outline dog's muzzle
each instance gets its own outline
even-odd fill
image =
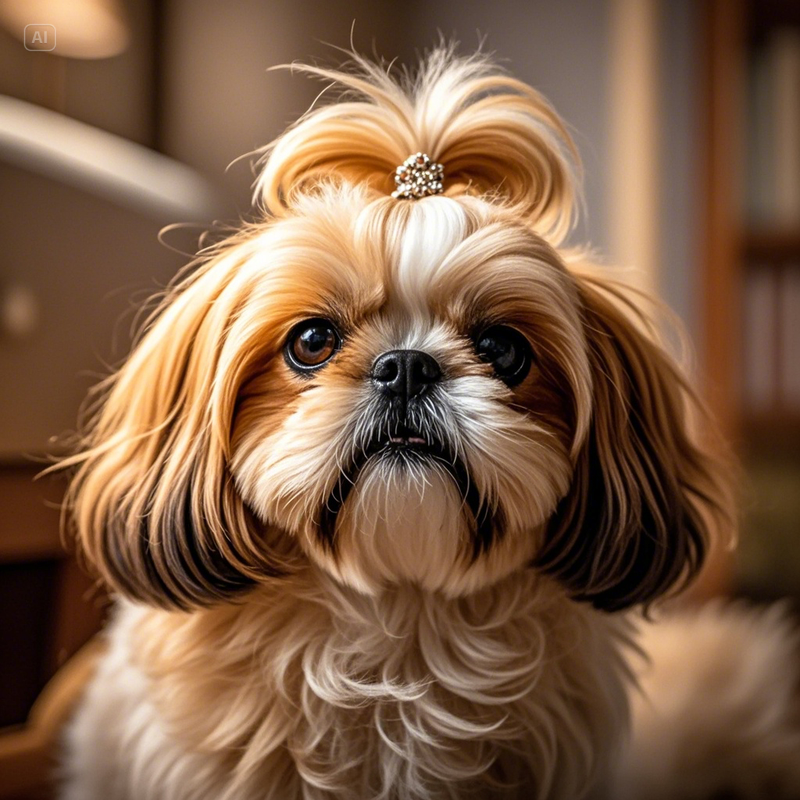
[[[392,350],[377,358],[369,375],[377,396],[370,410],[371,421],[364,428],[369,432],[365,441],[357,442],[350,463],[343,466],[336,483],[321,511],[319,525],[321,540],[331,549],[335,548],[336,525],[339,514],[365,468],[379,465],[393,469],[409,469],[430,464],[444,469],[452,478],[473,521],[475,558],[488,548],[495,533],[496,512],[482,502],[479,491],[454,443],[443,440],[440,431],[442,426],[436,424],[436,388],[443,378],[439,364],[429,354],[416,350]]]

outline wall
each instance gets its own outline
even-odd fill
[[[166,153],[190,164],[224,187],[229,195],[233,217],[248,212],[253,158],[239,158],[268,143],[309,107],[323,85],[287,71],[267,71],[274,65],[307,60],[338,64],[345,56],[329,45],[348,46],[352,22],[356,20],[355,41],[368,50],[373,39],[381,52],[392,54],[397,39],[393,22],[400,5],[357,1],[330,3],[319,0],[272,0],[268,3],[255,0],[226,3],[221,0],[170,0],[165,18],[163,142]]]
[[[701,235],[700,223],[702,212],[700,148],[703,132],[698,126],[702,111],[700,107],[700,82],[701,68],[699,4],[691,0],[671,0],[661,6],[662,36],[659,56],[661,67],[659,91],[662,134],[660,142],[661,172],[660,199],[661,218],[660,265],[660,283],[663,296],[684,322],[691,337],[696,338],[700,329]]]
[[[417,53],[437,42],[440,34],[458,38],[467,53],[485,36],[485,44],[511,72],[543,91],[570,125],[584,161],[588,217],[582,221],[575,237],[606,250],[608,221],[605,201],[607,134],[607,1],[563,0],[559,3],[517,0],[488,4],[479,0],[424,2],[412,0],[404,4],[275,0],[269,4],[252,0],[226,5],[219,0],[171,0],[167,23],[165,144],[167,152],[225,183],[240,210],[245,210],[252,176],[248,158],[236,163],[223,178],[225,167],[234,159],[268,142],[311,103],[322,85],[286,72],[265,72],[269,66],[301,59],[337,65],[346,57],[323,42],[347,47],[353,24],[356,49],[413,64]]]

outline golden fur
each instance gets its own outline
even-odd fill
[[[76,470],[67,504],[83,553],[122,598],[109,659],[73,729],[68,797],[397,798],[499,796],[500,784],[522,797],[580,798],[603,777],[625,731],[625,622],[609,614],[675,592],[697,573],[713,532],[730,530],[729,494],[713,457],[691,430],[704,412],[649,322],[621,287],[580,253],[561,247],[573,216],[572,145],[560,120],[536,91],[498,71],[482,55],[462,60],[445,47],[431,54],[416,79],[398,83],[380,67],[359,59],[349,72],[302,68],[347,90],[340,101],[311,111],[266,151],[255,195],[264,217],[212,249],[171,287],[125,365],[100,388],[98,406],[78,453],[65,462]],[[436,359],[445,377],[418,407],[420,427],[451,446],[469,480],[462,486],[442,460],[413,461],[402,467],[368,459],[336,514],[344,477],[382,423],[368,378],[374,359],[395,347],[423,351]],[[503,323],[524,334],[534,353],[532,369],[518,386],[506,386],[474,352],[474,336],[488,325]],[[295,374],[282,356],[288,334],[300,320],[331,319],[343,336],[340,351],[310,378]],[[445,195],[407,202],[390,198],[393,168],[419,149],[445,165]],[[121,725],[108,718],[114,707],[136,709],[137,724]]]
[[[634,736],[618,766],[612,795],[617,800],[705,800],[709,798],[734,797],[740,800],[796,800],[800,795],[800,632],[787,607],[778,604],[766,609],[751,608],[739,602],[724,604],[716,600],[699,609],[675,611],[640,624],[639,640],[649,659],[636,661],[637,681],[641,687],[632,697]]]
[[[122,604],[111,630],[111,653],[95,681],[70,736],[67,798],[271,799],[301,798],[480,798],[581,797],[589,786],[605,782],[627,724],[626,667],[621,654],[629,636],[624,622],[583,605],[566,608],[564,595],[529,571],[468,597],[448,600],[409,584],[395,587],[374,598],[339,585],[312,567],[281,585],[256,589],[247,602],[189,614],[147,610]]]

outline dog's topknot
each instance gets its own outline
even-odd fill
[[[292,67],[342,87],[338,101],[312,109],[264,151],[264,166],[256,185],[256,203],[275,216],[291,207],[296,196],[330,180],[345,181],[388,196],[394,190],[394,171],[409,155],[421,151],[444,165],[444,195],[477,195],[509,207],[556,243],[562,239],[573,220],[574,192],[573,165],[579,163],[575,148],[561,120],[543,97],[531,87],[504,74],[484,53],[460,58],[451,46],[440,46],[425,57],[416,75],[395,78],[386,67],[354,54],[352,68],[339,71],[306,65]]]

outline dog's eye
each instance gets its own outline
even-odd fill
[[[305,372],[319,368],[327,362],[336,352],[340,348],[341,340],[340,335],[332,323],[324,319],[310,319],[297,324],[290,333],[286,343],[285,352],[289,365],[297,371]]]
[[[532,355],[530,346],[526,338],[517,330],[508,326],[496,325],[485,330],[476,338],[476,351],[479,357],[484,361],[491,364],[497,376],[509,386],[515,385],[522,381],[530,370]]]

